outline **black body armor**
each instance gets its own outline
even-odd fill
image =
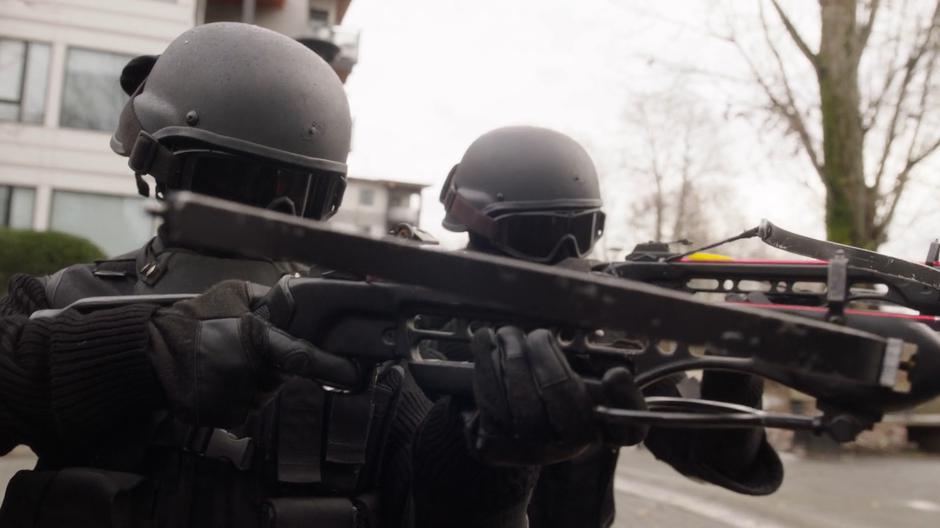
[[[80,468],[70,461],[40,459],[35,471],[21,471],[11,480],[3,509],[2,526],[76,527],[189,527],[222,526],[239,528],[313,526],[320,528],[378,527],[377,467],[366,464],[369,447],[378,448],[383,424],[373,416],[375,409],[385,409],[394,395],[379,387],[356,395],[331,394],[312,381],[297,379],[286,382],[272,401],[236,430],[191,427],[162,412],[143,418],[134,432],[116,431],[100,445],[91,460],[82,460]],[[100,296],[203,292],[218,281],[232,278],[270,285],[286,274],[308,273],[309,269],[299,264],[209,256],[182,249],[167,249],[158,237],[139,250],[107,261],[71,266],[44,279],[50,308],[62,308],[79,299]]]

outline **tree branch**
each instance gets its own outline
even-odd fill
[[[892,64],[884,78],[884,82],[881,90],[877,96],[869,103],[867,111],[868,117],[864,119],[862,124],[863,134],[866,134],[873,127],[879,116],[884,103],[885,98],[887,97],[899,71],[902,69],[902,65],[896,65]],[[893,52],[891,57],[897,57],[900,39],[898,38]]]
[[[683,132],[683,149],[681,161],[679,194],[676,201],[677,205],[672,231],[669,239],[677,239],[685,237],[685,222],[689,214],[687,202],[689,197],[692,163],[692,140],[691,136],[692,130],[692,124],[686,121]]]
[[[940,146],[940,137],[935,142],[926,148],[919,154],[915,156],[909,157],[905,165],[896,178],[895,183],[890,193],[884,196],[885,201],[891,202],[888,209],[879,220],[875,222],[874,231],[875,240],[882,240],[892,220],[903,193],[906,187],[913,169],[918,163],[927,157]],[[913,142],[908,152],[910,156],[913,151]]]
[[[652,204],[654,208],[654,235],[653,239],[658,241],[663,239],[663,227],[665,203],[664,190],[664,176],[660,161],[659,149],[654,125],[650,119],[645,103],[640,103],[638,107],[641,118],[641,123],[645,130],[647,146],[649,150],[649,164],[648,171],[652,176],[654,181],[655,191],[651,198]]]
[[[787,32],[796,45],[804,56],[811,64],[816,71],[819,67],[817,55],[811,51],[806,43],[779,4],[777,0],[771,0],[772,3]]]
[[[863,117],[863,136],[874,126],[879,117],[885,101],[889,95],[899,72],[904,68],[905,62],[896,63],[896,59],[901,56],[901,45],[905,31],[905,22],[908,4],[908,0],[902,0],[899,16],[895,17],[897,21],[897,25],[891,39],[893,45],[889,55],[889,66],[885,75],[883,85],[878,95],[870,99],[865,112],[867,119]]]
[[[898,134],[897,129],[899,119],[907,94],[916,64],[916,60],[908,59],[897,97],[887,131],[885,140],[877,167],[873,188],[879,190],[885,171],[887,162],[895,140]]]
[[[931,82],[935,69],[938,52],[937,47],[933,46],[927,64],[919,101],[919,108],[916,117],[916,122],[908,149],[904,167],[897,176],[891,192],[879,198],[880,203],[890,202],[889,208],[879,220],[875,222],[875,234],[878,239],[883,238],[889,225],[892,220],[899,202],[910,178],[911,171],[921,162],[928,157],[940,147],[940,137],[936,138],[933,142],[921,149],[919,153],[914,154],[925,115],[928,108]],[[877,186],[874,191],[878,192]]]
[[[919,163],[928,157],[937,150],[940,146],[940,137],[939,137],[933,141],[933,142],[923,149],[920,153],[913,157],[909,158],[908,164],[913,168],[913,166]]]
[[[872,28],[876,19],[877,13],[881,4],[880,0],[871,0],[868,20],[864,25],[860,27],[857,34],[858,36],[857,44],[858,56],[856,60],[860,58],[866,46],[872,31]]]
[[[733,35],[727,38],[736,48],[747,64],[755,80],[762,89],[769,102],[773,111],[785,119],[790,130],[795,133],[818,175],[822,178],[824,174],[822,162],[817,152],[814,140],[810,134],[802,117],[796,107],[795,98],[785,70],[781,55],[770,38],[769,29],[762,4],[759,9],[761,21],[766,42],[771,51],[780,74],[784,91],[783,98],[779,97],[772,88],[770,83],[763,76],[754,61]]]
[[[899,89],[898,95],[889,124],[875,177],[874,188],[877,192],[880,187],[885,171],[888,158],[898,134],[897,128],[909,90],[910,84],[914,77],[918,65],[933,41],[933,37],[940,15],[940,0],[938,0],[931,18],[930,24],[926,30],[922,32],[923,38],[912,50],[905,63],[904,72]],[[919,129],[920,122],[916,125]]]

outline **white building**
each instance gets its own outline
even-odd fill
[[[354,228],[359,231],[375,235],[386,233],[401,223],[418,225],[422,203],[421,192],[425,185],[384,180],[370,180],[350,178],[342,206],[331,222],[336,224]]]
[[[37,2],[18,0],[0,0],[0,225],[41,230],[53,229],[87,236],[111,255],[137,246],[153,232],[153,222],[143,211],[126,160],[111,153],[108,142],[126,97],[116,81],[124,64],[135,55],[160,53],[175,36],[194,25],[196,0],[60,0]]]
[[[358,58],[358,33],[338,29],[350,0],[0,0],[0,226],[64,231],[89,238],[111,256],[137,247],[153,233],[154,221],[145,214],[126,160],[110,152],[109,138],[127,97],[117,83],[123,65],[133,56],[160,53],[173,38],[198,22],[241,19],[246,5],[253,4],[254,22],[299,38],[312,47],[335,44],[336,57],[332,64],[344,79]],[[416,223],[420,209],[420,187],[350,179],[343,213],[335,220],[377,233],[400,221]]]

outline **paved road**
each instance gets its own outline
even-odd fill
[[[618,518],[614,528],[792,528],[901,528],[940,527],[940,458],[919,455],[847,456],[819,460],[785,456],[786,480],[780,491],[770,497],[756,498],[740,496],[714,486],[699,484],[683,478],[641,449],[623,449],[616,479]],[[33,466],[34,459],[28,451],[21,448],[0,460],[0,493],[4,492],[6,482],[17,470]]]
[[[5,495],[7,483],[13,476],[16,472],[22,469],[31,469],[35,464],[35,457],[31,451],[23,446],[19,446],[6,456],[0,459],[0,495]]]
[[[786,479],[781,489],[769,497],[756,498],[741,496],[714,486],[699,484],[682,477],[643,450],[622,450],[616,483],[618,516],[615,528],[639,527],[648,528],[671,527],[694,528],[730,527],[739,528],[797,528],[940,527],[940,458],[913,454],[877,456],[846,456],[824,459],[810,459],[785,456]]]

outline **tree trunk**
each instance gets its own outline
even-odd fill
[[[833,241],[869,248],[877,247],[873,232],[874,214],[873,196],[864,180],[863,137],[858,80],[858,70],[860,51],[856,28],[857,0],[819,0],[822,24],[820,48],[816,66],[820,93],[823,130],[823,177],[826,189],[826,222],[828,238]]]

